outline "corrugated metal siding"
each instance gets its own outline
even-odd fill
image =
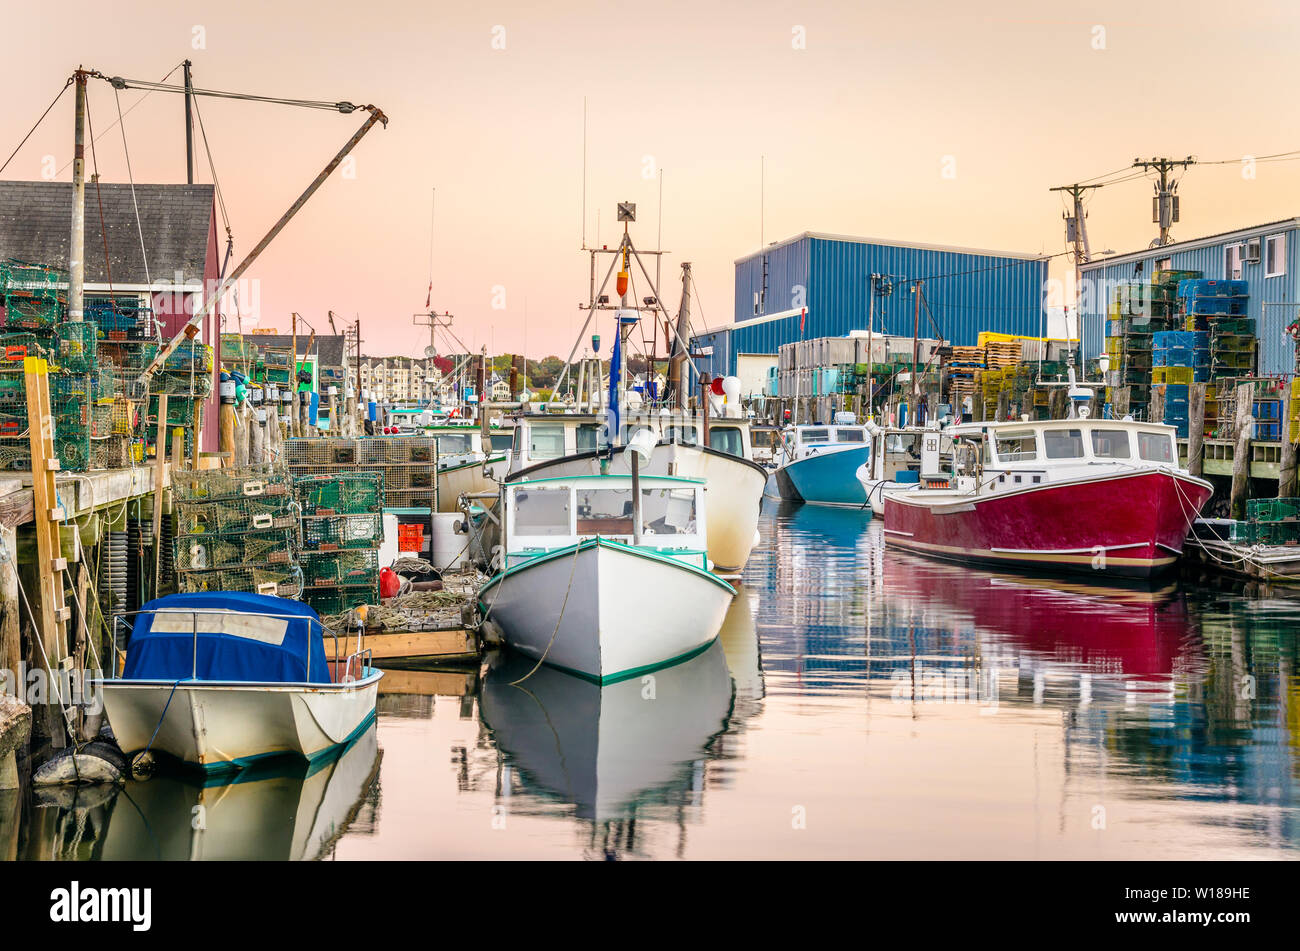
[[[776,313],[803,306],[803,302],[795,303],[802,287],[806,291],[809,281],[808,239],[799,239],[769,248],[763,253],[736,263],[734,311],[734,319],[739,322],[758,316]],[[766,258],[768,273],[766,290],[759,314],[755,315],[753,305],[753,294],[763,292],[763,262]]]
[[[1261,240],[1261,262],[1242,264],[1242,277],[1249,282],[1248,315],[1256,320],[1256,330],[1259,340],[1259,371],[1268,374],[1289,374],[1295,371],[1295,344],[1285,329],[1298,314],[1295,304],[1300,302],[1300,235],[1295,229],[1279,232],[1286,234],[1286,275],[1266,279],[1266,245]],[[1200,271],[1209,279],[1225,279],[1225,248],[1242,242],[1242,237],[1234,236],[1215,244],[1185,250],[1153,249],[1142,257],[1140,274],[1137,261],[1084,267],[1085,292],[1082,302],[1085,354],[1093,358],[1101,351],[1106,309],[1112,287],[1117,283],[1138,279],[1148,280],[1158,259],[1169,257],[1173,268]]]
[[[1047,276],[1047,261],[949,251],[812,239],[810,312],[818,316],[809,322],[808,336],[841,335],[853,329],[866,329],[868,314],[868,274],[877,273],[893,275],[896,290],[892,296],[877,300],[876,330],[910,336],[915,323],[914,300],[908,281],[923,279],[925,299],[939,335],[958,346],[974,346],[981,330],[1035,336],[1042,334],[1042,289]],[[922,307],[920,333],[924,336],[936,336]]]

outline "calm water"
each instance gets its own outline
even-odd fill
[[[688,664],[603,690],[544,668],[517,688],[508,685],[529,668],[505,656],[475,672],[394,672],[386,678],[377,729],[314,775],[266,775],[207,789],[158,778],[116,791],[60,792],[26,802],[21,828],[0,829],[3,853],[36,858],[573,858],[1290,858],[1300,854],[1300,686],[1296,672],[1300,601],[1254,599],[1173,584],[1151,589],[1118,589],[961,569],[884,549],[879,522],[851,512],[768,502],[756,551],[719,643]],[[207,828],[193,829],[198,804]]]

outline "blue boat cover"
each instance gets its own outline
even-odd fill
[[[330,683],[330,676],[323,639],[323,630],[316,612],[306,604],[281,598],[242,592],[173,594],[147,602],[135,619],[123,673],[123,679],[170,680],[190,679],[228,681],[299,683]],[[194,641],[197,626],[197,655]]]

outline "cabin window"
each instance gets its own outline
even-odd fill
[[[495,451],[501,451],[508,450],[512,448],[514,438],[512,434],[508,433],[493,433],[490,437],[491,448]]]
[[[633,504],[631,489],[584,488],[576,490],[577,531],[579,535],[630,535],[634,533],[632,510]]]
[[[1034,431],[1001,432],[996,434],[996,450],[998,458],[1003,462],[1026,461],[1031,461],[1038,458]]]
[[[440,434],[436,437],[439,454],[452,455],[466,453],[472,451],[472,436],[469,432],[454,434]]]
[[[1049,459],[1075,459],[1084,457],[1084,447],[1081,429],[1046,429],[1043,433],[1045,455]]]
[[[531,426],[529,433],[529,456],[534,459],[545,459],[558,458],[565,455],[564,438],[564,427],[560,425],[547,425],[545,426]]]
[[[696,534],[695,490],[691,489],[642,489],[642,522],[645,532],[660,535]]]
[[[576,452],[596,451],[602,448],[601,431],[603,427],[598,424],[591,423],[578,425],[576,432]]]
[[[800,441],[805,444],[816,443],[824,443],[829,441],[829,430],[822,428],[803,430],[799,437]]]
[[[1124,430],[1095,429],[1091,433],[1093,456],[1102,459],[1127,459],[1131,457],[1131,452],[1128,432]]]
[[[842,428],[836,430],[836,438],[838,442],[845,443],[860,443],[865,441],[864,432],[859,429]]]
[[[565,536],[571,534],[570,519],[570,489],[566,487],[529,487],[515,490],[514,499],[514,533],[523,536]]]
[[[690,446],[694,446],[699,444],[697,429],[692,425],[670,425],[665,428],[665,440],[672,443]]]
[[[709,447],[742,458],[744,454],[742,433],[737,427],[723,427],[711,426],[709,434]]]
[[[890,454],[905,454],[914,459],[919,458],[919,436],[915,434],[894,433],[887,435],[885,443],[885,451]]]
[[[1174,439],[1170,434],[1159,432],[1138,432],[1138,439],[1139,456],[1142,460],[1167,463],[1174,463],[1175,459],[1174,448]]]

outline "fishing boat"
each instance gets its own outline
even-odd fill
[[[924,441],[919,485],[884,490],[884,531],[887,544],[942,558],[1039,570],[1097,572],[1118,576],[1149,577],[1171,567],[1180,556],[1190,527],[1213,492],[1212,485],[1180,468],[1173,426],[1129,420],[1090,419],[1085,416],[1058,420],[967,423],[948,427],[942,434],[953,442],[950,471],[939,471],[939,434]]]
[[[869,422],[867,426],[871,443],[871,456],[855,473],[855,477],[862,486],[873,515],[883,517],[885,489],[905,489],[919,485],[922,440],[926,434],[938,431],[913,428],[880,427]]]
[[[666,412],[630,416],[629,426],[653,431],[659,444],[643,471],[648,475],[676,476],[704,481],[709,499],[708,555],[717,571],[732,573],[742,570],[758,540],[758,522],[767,471],[750,458],[749,421],[743,418],[703,419]],[[516,420],[514,448],[507,482],[550,477],[631,473],[631,464],[622,447],[606,445],[607,422],[604,414],[523,415]]]
[[[129,618],[132,626],[122,677],[95,681],[103,693],[105,711],[120,746],[128,755],[151,750],[207,771],[243,768],[270,756],[289,755],[312,761],[359,736],[375,718],[378,682],[384,674],[371,666],[368,652],[358,651],[344,659],[327,659],[322,627],[315,611],[300,602],[258,594],[225,592],[169,595],[149,602]]]
[[[437,475],[439,512],[454,512],[459,510],[458,500],[461,495],[495,491],[496,485],[491,475],[499,466],[503,471],[507,462],[507,453],[494,450],[491,441],[485,449],[482,431],[478,426],[465,424],[427,427],[419,431],[419,435],[434,436],[438,450]]]
[[[687,660],[715,641],[735,592],[731,585],[711,571],[705,543],[707,529],[704,484],[701,480],[661,476],[642,476],[636,470],[630,475],[587,475],[521,480],[503,485],[504,563],[477,595],[482,611],[506,644],[526,656],[600,684],[612,683]],[[654,447],[648,435],[631,444],[635,453],[649,455]]]
[[[872,451],[867,427],[853,424],[853,414],[840,414],[835,425],[798,425],[787,431],[774,478],[781,498],[787,501],[800,501],[814,504],[861,507],[867,503],[866,490],[856,477],[857,470],[869,461]]]

